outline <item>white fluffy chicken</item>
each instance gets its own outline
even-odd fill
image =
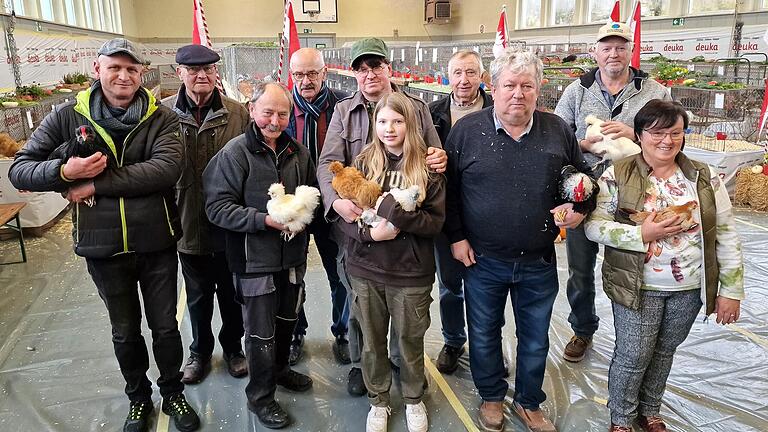
[[[414,211],[420,202],[421,192],[421,187],[417,185],[414,185],[404,189],[396,188],[392,188],[388,193],[392,195],[396,202],[398,202],[403,210],[410,212]],[[382,219],[381,217],[377,215],[375,209],[367,209],[361,214],[360,221],[361,221],[372,227],[376,227]],[[390,227],[395,227],[389,221]]]
[[[601,126],[604,122],[593,115],[589,115],[585,117],[585,122],[588,126],[584,137],[588,138],[596,136],[600,136],[604,138],[591,146],[591,153],[596,154],[602,154],[602,158],[601,163],[607,160],[616,161],[623,158],[636,154],[640,152],[640,146],[630,139],[624,137],[612,138],[601,133]]]
[[[297,187],[294,194],[286,194],[284,186],[278,182],[269,186],[268,193],[271,199],[267,203],[267,209],[268,213],[275,222],[285,225],[287,232],[283,232],[283,236],[288,242],[299,232],[309,225],[313,219],[315,210],[319,204],[320,200],[320,193],[318,189],[314,187],[301,185]]]

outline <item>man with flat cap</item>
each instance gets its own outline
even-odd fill
[[[248,374],[246,359],[242,351],[243,322],[240,306],[236,301],[232,277],[225,256],[224,232],[210,223],[205,213],[202,180],[202,173],[210,160],[228,141],[244,132],[249,119],[248,112],[243,105],[223,95],[216,86],[218,53],[202,45],[185,45],[176,52],[177,74],[182,82],[178,94],[162,102],[178,113],[184,160],[181,176],[176,185],[176,198],[184,233],[177,245],[178,253],[187,292],[187,303],[193,336],[189,357],[184,368],[182,381],[186,384],[194,384],[203,380],[210,368],[215,342],[211,324],[214,310],[214,296],[218,301],[221,324],[218,337],[229,374],[235,377],[242,377]]]
[[[176,318],[177,272],[176,242],[180,238],[181,230],[173,189],[182,168],[182,151],[177,116],[169,109],[159,104],[151,92],[141,87],[141,77],[146,63],[134,45],[123,38],[109,40],[100,48],[94,67],[96,80],[90,88],[79,93],[74,101],[58,105],[45,118],[16,157],[9,171],[10,180],[16,188],[34,191],[55,191],[64,193],[73,205],[73,236],[75,253],[85,258],[87,268],[107,309],[111,324],[114,349],[125,383],[125,391],[131,401],[123,432],[140,432],[149,430],[149,418],[153,410],[152,385],[146,375],[149,368],[149,358],[141,327],[143,299],[144,313],[152,335],[152,349],[160,376],[157,381],[162,398],[162,410],[174,419],[176,428],[181,431],[194,431],[200,426],[199,418],[184,396],[180,370],[183,358],[183,349]],[[71,142],[90,128],[96,143],[103,150],[90,156],[64,159],[51,155],[61,144]]]

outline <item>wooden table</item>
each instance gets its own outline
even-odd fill
[[[19,213],[27,204],[24,202],[14,202],[16,203],[0,204],[0,227],[5,227],[18,232],[18,236],[22,260],[23,261],[19,261],[4,263],[0,263],[0,265],[16,263],[25,263],[27,260],[24,242],[22,229],[19,217]],[[15,226],[9,223],[15,218]]]

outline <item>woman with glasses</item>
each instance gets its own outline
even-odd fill
[[[701,308],[705,304],[706,315],[716,313],[716,323],[729,324],[739,320],[740,300],[744,298],[742,255],[726,188],[715,171],[703,163],[691,160],[682,153],[688,121],[687,114],[680,104],[655,99],[648,102],[635,116],[634,129],[642,153],[618,161],[600,177],[597,207],[586,222],[585,231],[588,239],[605,245],[605,257],[602,271],[604,291],[612,301],[616,342],[608,379],[611,432],[630,432],[634,421],[646,432],[667,431],[666,426],[659,414],[661,402],[676,349],[686,338]]]

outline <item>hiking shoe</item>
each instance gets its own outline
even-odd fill
[[[288,390],[295,392],[303,392],[308,390],[313,386],[313,381],[309,376],[299,373],[289,368],[277,376],[275,380],[276,384]]]
[[[210,369],[210,359],[205,360],[193,353],[188,359],[183,371],[183,376],[181,380],[184,384],[197,384],[203,380]]]
[[[280,429],[286,427],[291,423],[291,419],[287,412],[274,400],[268,403],[268,404],[256,407],[248,404],[249,409],[257,416],[259,422],[265,427],[271,429]]]
[[[198,429],[200,425],[199,417],[192,407],[187,402],[182,392],[163,400],[162,411],[168,416],[173,418],[176,428],[182,432],[190,432]]]
[[[563,357],[566,361],[573,362],[580,362],[585,356],[587,351],[592,345],[592,337],[585,337],[574,335],[566,346],[563,353]]]
[[[543,412],[539,409],[533,410],[522,407],[517,401],[513,401],[513,410],[529,429],[531,432],[557,432],[557,431],[554,425],[549,419],[545,417]]]
[[[350,371],[348,377],[347,389],[349,394],[353,396],[362,396],[366,394],[367,390],[364,381],[361,369],[357,367],[353,367]]]
[[[147,432],[149,429],[149,417],[153,410],[153,403],[150,401],[139,401],[137,402],[131,402],[128,415],[123,426],[123,432]]]
[[[667,432],[667,428],[662,418],[658,416],[645,416],[639,415],[637,421],[641,428],[645,432]]]
[[[410,432],[426,432],[428,429],[428,419],[426,407],[422,401],[417,404],[406,404],[406,418],[408,430]]]
[[[303,355],[303,351],[304,335],[294,335],[290,345],[289,356],[289,365],[292,366],[296,365]]]
[[[381,407],[371,406],[371,407],[367,416],[366,425],[366,432],[387,432],[388,418],[391,412],[391,407]]]
[[[224,359],[226,363],[229,374],[233,377],[238,378],[245,377],[248,373],[248,368],[246,358],[243,352],[241,351],[236,353],[230,354],[224,354]]]
[[[442,373],[447,374],[451,374],[459,367],[459,359],[465,352],[464,346],[457,348],[446,344],[442,348],[438,356],[436,364],[437,369]]]
[[[338,363],[345,365],[351,363],[350,355],[349,350],[349,342],[342,336],[338,336],[340,337],[336,337],[332,345],[332,350],[335,358]]]

